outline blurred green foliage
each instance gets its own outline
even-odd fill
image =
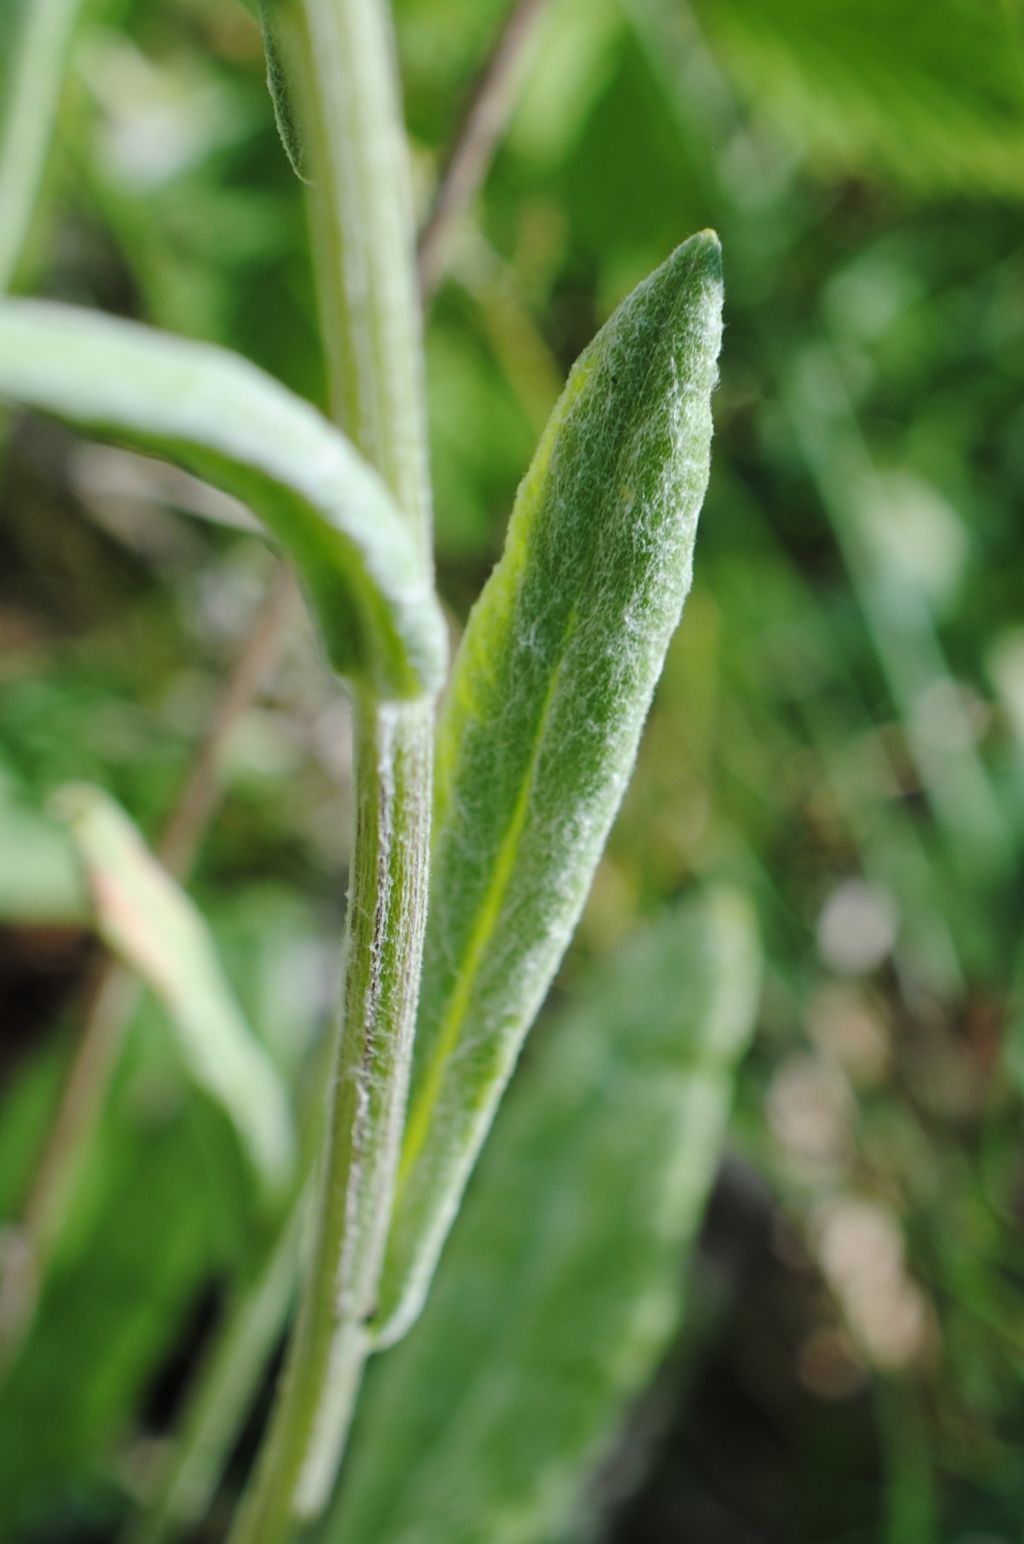
[[[458,230],[426,336],[440,585],[462,619],[499,547],[513,492],[568,365],[620,297],[692,229],[715,226],[726,248],[727,324],[711,489],[702,519],[694,590],[660,688],[632,787],[559,989],[567,992],[652,911],[696,880],[730,880],[755,898],[765,939],[767,982],[758,1036],[741,1078],[733,1147],[703,1242],[688,1328],[631,1423],[580,1534],[629,1541],[1011,1544],[1024,1506],[1021,981],[1024,712],[1019,495],[1024,476],[1024,258],[1020,249],[1024,17],[1019,0],[872,1],[553,0],[531,49],[510,123],[482,197]],[[79,31],[42,203],[19,284],[235,347],[314,399],[322,396],[300,191],[277,141],[253,20],[232,0],[89,0]],[[158,1011],[147,1004],[128,1039],[103,1126],[30,1337],[0,1396],[0,1533],[17,1541],[108,1539],[151,1486],[191,1370],[261,1238],[229,1131],[215,1108],[191,1103]],[[0,825],[38,815],[55,785],[83,776],[112,791],[147,833],[157,829],[269,571],[252,540],[177,521],[191,489],[158,487],[118,453],[97,458],[61,430],[21,420],[11,425],[2,483],[5,557],[0,583]],[[231,745],[225,803],[209,833],[194,886],[250,1022],[297,1083],[329,1001],[345,848],[345,715],[299,621],[283,658]],[[45,929],[11,903],[3,874],[0,1197],[14,1215],[70,1043],[89,949],[68,903]],[[504,8],[495,0],[399,0],[398,31],[418,197],[424,206],[464,95]]]

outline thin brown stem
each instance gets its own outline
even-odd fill
[[[220,797],[220,769],[226,748],[277,657],[297,603],[296,585],[290,569],[280,563],[274,572],[266,594],[257,611],[251,631],[245,638],[156,845],[156,853],[170,873],[181,878],[190,870],[200,842]]]
[[[493,47],[472,88],[419,237],[417,253],[421,290],[425,305],[433,296],[443,274],[451,231],[459,216],[464,212],[484,180],[509,111],[513,79],[531,34],[548,0],[513,0]]]
[[[98,958],[87,992],[82,1033],[66,1079],[61,1100],[24,1207],[22,1225],[33,1271],[38,1274],[55,1241],[82,1150],[84,1136],[94,1125],[120,1043],[121,1028],[137,1000],[136,978],[115,965],[108,954]]]

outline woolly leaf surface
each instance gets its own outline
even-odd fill
[[[697,518],[709,474],[712,393],[721,333],[721,252],[714,233],[704,232],[686,242],[620,306],[575,365],[518,493],[504,552],[468,621],[441,724],[431,897],[411,1099],[381,1299],[381,1337],[394,1337],[417,1312],[459,1197],[518,1051],[569,940],[630,773],[646,713],[690,583]]]

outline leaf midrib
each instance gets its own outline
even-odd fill
[[[551,676],[537,724],[533,748],[518,791],[512,815],[491,871],[491,877],[457,973],[457,986],[442,1022],[423,1084],[410,1110],[396,1184],[396,1209],[409,1176],[425,1142],[446,1066],[457,1044],[489,938],[493,935],[514,871],[516,851],[527,820],[530,793],[537,770],[554,699],[576,620],[577,610],[574,604],[568,615],[561,642],[559,658]]]

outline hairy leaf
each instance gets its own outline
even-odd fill
[[[293,170],[302,181],[308,181],[305,149],[302,132],[294,105],[281,48],[276,35],[275,6],[262,0],[258,11],[267,69],[267,84],[281,141]]]
[[[713,232],[693,236],[622,304],[575,365],[517,497],[504,553],[466,626],[440,731],[435,854],[411,1101],[381,1297],[381,1340],[397,1335],[418,1310],[459,1196],[522,1042],[570,937],[631,770],[644,718],[690,582],[696,521],[708,478],[712,391],[721,332],[720,248]]]
[[[212,941],[200,913],[146,849],[139,834],[118,806],[98,789],[74,784],[58,794],[54,805],[69,823],[82,859],[99,930],[108,945],[144,978],[169,1011],[188,1067],[196,1082],[227,1111],[267,1188],[278,1192],[292,1175],[295,1139],[286,1094],[271,1061],[245,1021],[221,969]]]
[[[310,406],[237,355],[102,315],[48,302],[10,301],[0,304],[0,395],[172,458],[246,501],[294,561],[310,594],[332,664],[340,674],[367,681],[382,697],[411,697],[437,689],[443,677],[446,651],[445,627],[415,543],[382,480],[358,455],[344,436]]]
[[[421,1322],[405,1344],[388,1354],[367,1397],[327,1539],[352,1544],[530,1544],[560,1536],[586,1478],[607,1451],[628,1402],[646,1383],[680,1317],[683,1266],[713,1178],[731,1099],[736,1063],[748,1040],[757,998],[758,950],[752,917],[742,897],[721,892],[690,900],[641,931],[614,962],[592,973],[583,992],[516,1087],[489,1143]]]

